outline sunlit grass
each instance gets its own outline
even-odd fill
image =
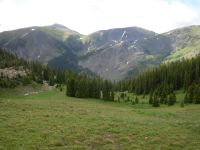
[[[166,106],[162,106],[159,108],[154,108],[147,104],[141,104],[142,101],[147,102],[148,96],[143,99],[139,95],[139,104],[132,105],[128,103],[120,103],[106,102],[101,100],[89,99],[81,99],[66,97],[65,95],[65,91],[61,92],[56,89],[48,92],[43,92],[27,96],[3,98],[0,99],[0,149],[63,149],[132,149],[200,149],[200,118],[199,120],[200,109],[200,105],[188,105],[182,108],[178,104],[170,107]]]

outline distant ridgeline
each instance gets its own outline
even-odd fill
[[[175,103],[175,95],[173,91],[183,89],[186,93],[184,101],[186,103],[193,103],[200,104],[200,56],[190,59],[182,59],[184,60],[169,63],[163,64],[158,67],[156,67],[152,69],[147,70],[132,78],[128,80],[124,80],[119,82],[115,85],[117,90],[120,91],[128,91],[133,92],[137,94],[146,94],[150,93],[150,96],[149,103],[154,105],[154,101],[159,104],[160,103],[169,103],[169,99],[171,98]]]

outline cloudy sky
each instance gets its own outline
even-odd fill
[[[160,33],[164,32],[180,27],[191,25],[200,24],[200,0],[0,0],[0,31],[10,30],[24,27],[33,26],[40,26],[49,25],[55,23],[62,24],[69,28],[77,31],[83,34],[88,34],[98,30],[121,27],[136,26],[151,30]]]

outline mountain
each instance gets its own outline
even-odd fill
[[[89,50],[94,50],[109,46],[111,46],[117,43],[127,41],[132,40],[132,41],[141,39],[146,38],[148,38],[154,36],[156,33],[140,28],[136,27],[130,27],[126,28],[118,28],[107,30],[103,30],[93,33],[88,36],[88,39],[86,43],[88,44]]]
[[[120,41],[119,35],[116,39],[116,43],[111,43],[113,41],[109,38],[105,38],[107,39],[101,43],[108,43],[98,49],[102,50],[94,53],[87,58],[82,60],[80,63],[83,67],[89,68],[101,76],[111,79],[115,79],[117,80],[126,77],[128,77],[139,72],[144,69],[164,62],[171,61],[179,60],[183,58],[193,57],[200,53],[200,26],[190,26],[173,30],[166,33],[160,34],[155,34],[157,33],[146,35],[148,37],[137,37],[137,39],[134,39],[135,35],[133,37],[123,40],[123,37]],[[99,42],[100,37],[104,40],[102,32],[98,32],[93,34],[92,33],[92,37],[96,37],[92,39],[98,39]],[[108,34],[104,37],[113,37]],[[101,35],[97,38],[97,33]],[[110,43],[106,42],[105,41],[109,41]],[[110,31],[107,32],[110,33]]]
[[[91,71],[104,78],[115,80],[119,80],[136,74],[142,70],[162,63],[181,59],[184,57],[192,57],[196,55],[200,52],[200,26],[192,26],[174,30],[161,34],[160,34],[137,27],[119,28],[98,31],[89,35],[83,35],[64,26],[59,24],[53,24],[53,25],[41,27],[32,27],[20,29],[12,31],[8,31],[0,33],[0,47],[5,48],[10,52],[28,60],[35,60],[53,67],[58,68],[70,69],[79,72],[83,70]]]
[[[83,67],[89,68],[89,69],[103,77],[113,80],[118,80],[126,77],[130,74],[135,74],[139,72],[141,68],[145,68],[155,64],[159,64],[162,59],[167,56],[171,49],[170,44],[170,40],[163,36],[147,30],[135,27],[130,27],[132,28],[114,29],[104,31],[100,31],[96,33],[89,35],[90,42],[88,52],[85,56],[80,59],[79,64]]]
[[[77,70],[78,67],[77,64],[76,56],[68,45],[63,42],[68,36],[78,34],[78,33],[57,24],[55,24],[51,26],[41,27],[35,27],[25,28],[17,30],[12,31],[8,31],[0,33],[0,47],[7,49],[10,52],[17,55],[18,56],[27,60],[31,60],[38,61],[44,64],[47,64],[55,59],[63,55],[65,55],[65,59],[62,64],[67,64],[67,69],[70,69]]]
[[[163,34],[164,35],[169,38],[170,38],[172,47],[173,47],[173,50],[169,56],[167,57],[165,61],[172,61],[179,60],[183,58],[190,58],[195,56],[200,53],[200,26],[196,26],[198,25],[194,26],[191,26],[178,29],[171,31],[168,32]]]

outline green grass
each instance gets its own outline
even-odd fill
[[[199,54],[200,44],[199,44],[196,46],[186,47],[182,49],[179,49],[175,51],[171,52],[171,53],[164,61],[164,62],[168,62],[180,60],[184,58],[190,58],[194,57]]]
[[[178,104],[170,107],[164,105],[159,108],[154,108],[147,104],[142,104],[132,105],[125,103],[120,103],[106,102],[101,100],[72,98],[66,97],[64,92],[60,92],[56,89],[48,92],[42,92],[28,96],[16,96],[10,95],[9,97],[0,99],[0,149],[25,150],[34,149],[100,149],[98,150],[107,149],[143,149],[147,150],[172,149],[200,149],[200,105],[188,105],[182,108]],[[179,95],[181,96],[181,91]]]

